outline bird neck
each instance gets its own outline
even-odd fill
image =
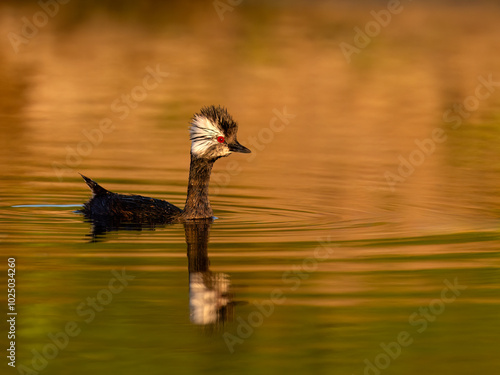
[[[189,175],[188,187],[186,203],[182,214],[185,219],[208,218],[213,217],[213,211],[212,211],[208,195],[208,190],[211,171],[215,160],[209,160],[195,157],[191,154],[190,170]]]

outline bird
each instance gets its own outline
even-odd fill
[[[95,222],[104,223],[108,226],[116,227],[122,224],[153,225],[201,219],[213,218],[213,211],[210,203],[208,190],[211,172],[215,161],[222,157],[226,157],[234,152],[241,153],[251,153],[249,149],[239,143],[237,139],[238,126],[225,107],[211,105],[204,107],[192,117],[189,128],[191,145],[190,152],[190,166],[186,202],[183,209],[163,200],[137,195],[118,194],[107,190],[91,179],[81,174],[82,177],[92,192],[91,198],[85,203],[80,211],[87,218]]]

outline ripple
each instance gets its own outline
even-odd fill
[[[25,205],[15,205],[10,207],[15,208],[27,208],[25,207],[32,208],[62,208],[75,207],[79,208],[84,206],[81,204],[30,204],[32,205],[29,204]]]

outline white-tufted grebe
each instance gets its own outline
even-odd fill
[[[136,195],[124,195],[110,192],[102,187],[92,180],[82,175],[85,181],[92,191],[93,195],[80,211],[89,219],[114,226],[118,226],[123,223],[144,224],[154,224],[169,223],[193,219],[212,218],[213,214],[208,195],[209,180],[213,164],[218,159],[229,155],[233,152],[248,153],[252,152],[237,141],[237,124],[228,113],[226,109],[221,107],[210,106],[202,108],[200,112],[193,116],[190,129],[191,151],[191,159],[186,203],[183,210],[168,202],[162,200]]]

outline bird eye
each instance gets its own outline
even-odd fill
[[[224,137],[223,136],[219,136],[218,138],[217,136],[217,141],[220,143],[224,143],[225,141]]]

